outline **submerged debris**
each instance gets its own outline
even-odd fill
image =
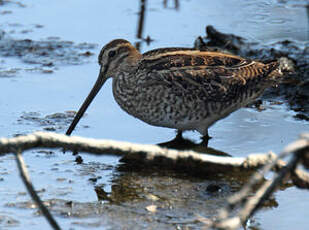
[[[20,222],[16,219],[10,216],[4,215],[0,215],[0,226],[1,230],[3,226],[3,228],[15,227],[20,225]]]
[[[20,119],[18,119],[18,123],[21,124],[26,124],[42,126],[44,130],[49,131],[51,131],[62,130],[66,128],[68,124],[70,124],[75,115],[75,111],[66,111],[63,113],[56,113],[44,116],[43,118],[40,113],[36,112],[24,112],[20,117]]]
[[[68,41],[48,40],[44,41],[36,41],[29,39],[17,40],[4,36],[0,41],[0,55],[8,57],[16,56],[21,58],[23,62],[30,64],[40,64],[44,66],[52,66],[58,64],[81,64],[87,62],[84,58],[93,54],[87,49],[92,49],[97,46],[93,44],[84,43],[76,45],[72,42]]]
[[[50,38],[46,40],[39,41],[35,41],[30,39],[15,39],[7,35],[4,31],[0,31],[0,56],[7,57],[17,57],[21,59],[24,63],[34,65],[37,67],[30,69],[41,72],[48,73],[52,72],[58,65],[76,65],[85,63],[89,62],[89,57],[94,54],[89,50],[96,48],[96,44],[85,43],[75,44],[70,41],[62,41],[57,38]],[[6,76],[8,71],[9,70],[3,69],[5,70],[0,69],[0,75]],[[15,69],[15,74],[21,69]]]

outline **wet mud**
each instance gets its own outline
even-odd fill
[[[93,185],[98,197],[98,202],[85,202],[58,198],[52,199],[45,199],[44,203],[51,211],[56,218],[61,217],[72,221],[70,226],[89,227],[104,227],[108,226],[113,229],[123,228],[125,226],[129,229],[150,229],[191,228],[198,229],[204,226],[201,217],[211,217],[217,212],[217,208],[225,205],[225,199],[232,193],[236,192],[246,182],[241,175],[232,174],[228,177],[220,175],[206,179],[206,177],[202,178],[191,177],[185,174],[174,173],[173,171],[165,171],[155,172],[151,170],[131,171],[127,168],[122,168],[116,173],[112,183],[110,191],[105,191],[107,185],[100,183],[100,178],[96,181],[88,181]],[[6,207],[31,210],[34,215],[40,215],[34,202],[30,200],[21,202],[7,203]],[[276,200],[270,200],[263,208],[269,208],[277,206]],[[38,193],[44,197],[46,192],[50,192],[45,190]],[[98,172],[97,169],[91,173]]]
[[[71,41],[63,41],[59,38],[55,37],[51,37],[45,40],[39,41],[28,39],[15,39],[2,30],[0,30],[0,54],[3,58],[12,57],[20,59],[24,63],[28,65],[24,68],[14,68],[7,66],[7,68],[5,59],[1,59],[0,77],[10,77],[18,75],[21,71],[41,73],[51,73],[62,65],[78,65],[90,62],[89,57],[95,54],[90,51],[97,47],[95,44],[85,43],[75,44]]]
[[[66,129],[67,127],[72,121],[76,113],[75,111],[67,111],[63,113],[55,113],[43,116],[38,112],[24,112],[17,121],[17,124],[30,125],[28,126],[35,127],[39,127],[46,131],[61,131]]]

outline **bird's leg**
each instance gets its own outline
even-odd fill
[[[175,138],[170,141],[162,143],[160,143],[157,145],[169,148],[173,148],[180,149],[185,145],[187,145],[189,141],[184,139],[182,135],[182,131],[178,130],[177,129],[177,133],[175,137]]]
[[[208,134],[208,129],[205,135],[202,135],[204,136],[200,139],[202,139],[202,142],[199,144],[206,146],[207,148],[208,144],[208,143],[211,138]]]
[[[175,138],[174,139],[174,140],[181,141],[183,140],[182,131],[181,130],[177,130],[177,133]]]

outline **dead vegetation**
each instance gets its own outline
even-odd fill
[[[252,169],[256,170],[246,185],[238,192],[228,198],[228,205],[223,209],[219,211],[217,217],[213,219],[208,219],[200,216],[199,221],[205,223],[205,228],[228,229],[236,229],[245,224],[248,219],[253,215],[281,184],[289,180],[297,187],[303,189],[309,189],[309,174],[304,170],[299,169],[298,165],[302,165],[305,169],[309,168],[308,158],[309,156],[309,134],[307,133],[300,135],[299,139],[289,145],[278,155],[273,153],[259,154],[254,154],[244,158],[225,157],[202,154],[192,151],[180,151],[163,148],[153,145],[145,145],[109,140],[100,140],[78,137],[70,137],[60,134],[44,132],[37,132],[32,134],[10,138],[4,138],[0,139],[0,156],[11,153],[15,154],[18,167],[22,180],[26,187],[28,192],[53,229],[61,229],[41,200],[33,187],[22,157],[23,151],[35,148],[63,148],[67,150],[82,152],[87,152],[88,154],[103,155],[109,154],[125,156],[127,162],[141,161],[150,165],[159,163],[164,167],[180,166],[187,162],[187,167],[189,167],[194,171],[210,171],[218,170],[223,171],[227,169],[244,170]],[[265,181],[264,176],[271,171],[275,172],[272,178]],[[230,215],[233,210],[237,210],[236,214]],[[288,158],[286,162],[281,159]],[[254,196],[250,195],[254,191]]]

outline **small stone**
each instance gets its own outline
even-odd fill
[[[75,160],[76,163],[78,164],[82,164],[83,162],[83,160],[81,156],[77,156]]]
[[[155,205],[150,205],[146,207],[146,209],[148,212],[155,213],[157,210],[157,206]]]
[[[146,198],[150,200],[155,201],[159,200],[159,197],[156,196],[152,194],[148,194],[147,193]]]
[[[43,68],[42,73],[44,73],[48,74],[53,73],[53,70],[50,70],[44,69]]]
[[[96,183],[98,179],[99,178],[93,177],[91,178],[88,179],[88,180],[94,183]]]
[[[221,188],[219,185],[215,184],[211,184],[207,186],[206,191],[211,193],[218,192],[222,189]]]

